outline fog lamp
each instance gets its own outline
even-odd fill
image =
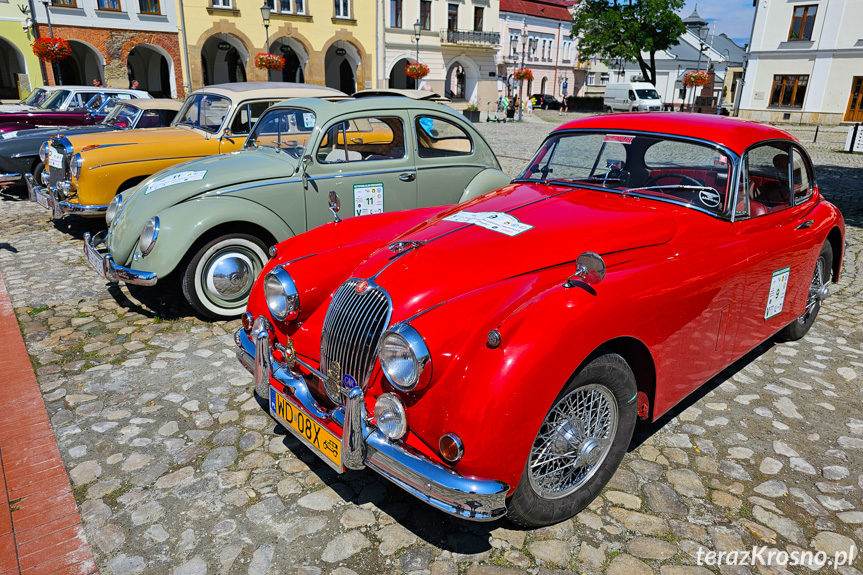
[[[406,412],[402,403],[396,395],[389,393],[385,393],[378,397],[374,408],[374,412],[377,426],[380,431],[390,439],[395,440],[399,439],[404,436],[407,430]]]
[[[251,313],[245,312],[242,316],[242,325],[244,332],[248,334],[251,332],[254,319]]]
[[[459,461],[464,455],[464,446],[462,441],[458,435],[454,433],[447,433],[440,438],[439,443],[440,452],[444,459],[450,462],[455,463]]]

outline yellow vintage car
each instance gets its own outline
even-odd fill
[[[135,186],[159,171],[179,163],[240,149],[254,124],[268,107],[285,99],[314,97],[335,100],[347,99],[347,95],[335,89],[305,84],[278,82],[248,82],[207,86],[189,95],[170,127],[74,136],[56,136],[44,144],[39,154],[46,167],[38,183],[32,178],[27,180],[32,200],[51,210],[54,218],[59,219],[68,214],[88,216],[103,216],[111,199],[120,191]]]

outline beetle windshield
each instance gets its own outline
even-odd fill
[[[123,104],[118,100],[114,99],[110,99],[103,108],[102,113],[110,109],[109,114],[101,123],[112,127],[116,129],[127,129],[133,126],[137,117],[140,113],[139,109],[129,104]]]
[[[298,160],[304,154],[310,135],[315,125],[316,117],[313,112],[301,109],[276,107],[267,111],[255,125],[244,146],[247,150],[262,147],[274,148],[287,153]]]
[[[173,123],[175,125],[194,127],[213,133],[218,132],[231,107],[231,103],[229,99],[221,96],[208,94],[197,94],[189,97]]]
[[[71,92],[68,90],[57,90],[45,99],[39,103],[38,108],[46,110],[56,110],[60,108]]]
[[[21,101],[21,104],[31,106],[36,106],[43,100],[47,93],[47,91],[41,88],[37,88],[30,93],[25,99]]]
[[[552,135],[545,142],[519,179],[567,185],[571,184],[602,189],[688,205],[715,214],[728,213],[729,192],[733,165],[732,158],[716,147],[692,141],[652,135],[571,132]]]

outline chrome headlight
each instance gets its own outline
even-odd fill
[[[46,141],[39,147],[39,155],[40,159],[43,163],[47,163],[49,155],[49,151],[50,142]]]
[[[144,255],[148,254],[152,249],[158,236],[159,230],[159,218],[155,215],[146,223],[141,233],[139,240],[139,250]]]
[[[427,384],[431,377],[431,358],[428,348],[417,330],[408,324],[398,324],[382,334],[378,355],[385,375],[389,382],[398,389],[408,391]]]
[[[70,165],[71,175],[76,181],[79,177],[81,172],[82,162],[82,158],[80,153],[76,153],[72,158]]]
[[[109,203],[107,208],[105,217],[108,225],[110,227],[116,217],[119,210],[122,205],[123,199],[122,194],[117,194]]]
[[[395,440],[399,439],[404,436],[407,431],[406,411],[400,399],[395,395],[391,393],[384,393],[378,397],[374,407],[374,411],[376,423],[379,430],[390,439]]]
[[[267,274],[264,283],[265,298],[269,309],[275,318],[281,321],[292,321],[298,317],[300,309],[300,302],[297,288],[291,276],[283,267],[279,266]]]

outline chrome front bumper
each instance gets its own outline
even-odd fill
[[[10,183],[19,181],[21,178],[21,173],[6,173],[4,174],[0,174],[0,183]]]
[[[100,216],[104,215],[107,209],[107,205],[84,205],[67,201],[61,199],[58,190],[54,187],[39,186],[31,174],[25,174],[24,178],[28,188],[29,199],[50,210],[54,219],[60,219],[69,214],[73,214],[85,216]]]
[[[101,232],[92,237],[88,231],[84,236],[84,253],[87,260],[96,272],[107,280],[112,282],[123,281],[128,284],[151,286],[157,283],[158,277],[156,273],[130,269],[116,264],[110,254],[103,254],[96,248],[105,241],[105,232]]]
[[[364,394],[360,388],[352,388],[344,407],[329,410],[321,406],[310,393],[303,376],[274,358],[270,342],[269,323],[260,317],[249,334],[241,327],[235,334],[238,360],[255,377],[255,391],[264,399],[268,398],[271,379],[284,386],[285,394],[290,396],[308,413],[319,419],[335,421],[342,429],[342,461],[346,468],[353,469],[370,468],[416,497],[438,509],[452,515],[476,521],[492,521],[506,514],[505,499],[510,486],[502,481],[465,477],[429,458],[403,442],[390,440],[367,420]],[[297,431],[287,428],[301,440],[306,440]]]

